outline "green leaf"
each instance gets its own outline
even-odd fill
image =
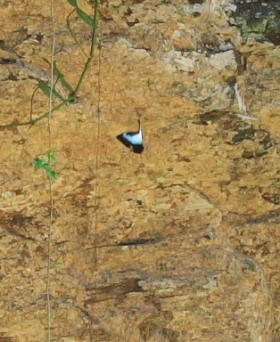
[[[58,68],[56,65],[56,62],[54,62],[53,69],[54,75],[56,75],[60,81],[63,86],[71,93],[73,93],[74,92],[72,87],[71,86],[65,79],[63,74]],[[51,62],[50,62],[45,58],[42,59],[51,67]]]
[[[94,21],[92,17],[88,15],[82,10],[78,7],[76,7],[76,11],[77,13],[84,22],[90,26],[94,27],[95,25],[94,26]]]
[[[62,262],[58,261],[54,263],[53,266],[56,270],[57,269],[61,268],[62,264]]]
[[[90,26],[95,27],[93,18],[85,13],[78,5],[76,0],[68,0],[69,4],[76,8],[76,11],[78,15],[84,22]]]
[[[69,4],[73,6],[73,7],[77,7],[78,6],[76,0],[68,0]]]
[[[39,82],[39,87],[43,92],[46,96],[50,98],[51,92],[51,87],[49,85],[42,81]],[[64,101],[64,99],[53,87],[52,92],[52,94],[61,100]]]
[[[51,150],[48,150],[45,154],[46,157],[49,162],[54,163],[56,160],[56,153],[53,149],[49,149]]]
[[[47,164],[44,169],[51,180],[54,181],[56,178],[57,177],[56,174],[55,170],[48,164]]]
[[[44,169],[51,180],[54,181],[56,178],[56,173],[52,167],[43,159],[39,158],[35,158],[33,162],[35,170],[36,172],[39,169]]]
[[[57,67],[55,63],[54,64],[54,73],[59,79],[62,85],[68,90],[72,93],[73,91],[73,89],[69,83],[65,80],[64,76]]]
[[[47,164],[43,159],[39,158],[35,158],[33,162],[35,170],[36,172],[38,169],[45,168],[46,163]]]

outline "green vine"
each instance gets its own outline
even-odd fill
[[[68,97],[66,98],[59,93],[54,87],[51,92],[51,87],[47,83],[42,81],[38,83],[38,88],[49,98],[52,92],[52,95],[59,99],[60,103],[52,108],[51,113],[56,111],[63,106],[70,103],[73,103],[76,99],[79,91],[93,59],[97,41],[98,23],[99,15],[98,17],[99,3],[100,0],[94,0],[94,15],[90,16],[83,11],[78,5],[76,0],[68,0],[69,4],[74,7],[74,11],[84,22],[92,28],[92,36],[90,49],[89,54],[78,81],[75,87],[72,87],[66,80],[64,76],[54,62],[53,70],[54,74],[62,85],[68,92]],[[45,118],[50,114],[48,110],[40,116],[33,119],[32,114],[30,116],[30,120],[23,122],[14,122],[4,125],[0,125],[0,128],[5,128],[21,126],[28,125],[33,125]],[[70,32],[76,42],[78,42],[72,30],[70,29]],[[69,28],[70,28],[70,24],[67,18],[67,24]],[[44,60],[49,64],[50,64],[48,60]],[[74,12],[72,10],[70,15]]]

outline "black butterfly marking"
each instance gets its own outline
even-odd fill
[[[143,140],[143,135],[141,125],[139,119],[139,130],[136,132],[125,132],[117,136],[116,138],[120,141],[127,147],[132,147],[134,153],[142,153],[144,149]]]

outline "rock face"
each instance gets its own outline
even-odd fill
[[[75,102],[62,106],[51,115],[49,131],[46,117],[33,125],[17,125],[29,121],[32,102],[32,121],[47,111],[49,99],[41,90],[32,95],[39,82],[49,82],[52,45],[52,21],[49,1],[6,1],[0,3],[2,21],[0,41],[1,134],[0,271],[0,342],[46,341],[48,325],[46,291],[48,260],[51,266],[49,271],[52,341],[137,342],[169,341],[174,342],[198,341],[203,342],[279,342],[279,282],[280,218],[279,153],[279,98],[280,54],[272,8],[278,11],[278,4],[266,6],[257,1],[249,3],[221,0],[164,0],[126,0],[101,1],[98,40],[93,61]],[[92,35],[90,27],[78,15],[67,0],[59,0],[54,3],[55,43],[55,61],[65,79],[74,88],[86,63]],[[42,157],[51,147],[56,153],[56,163],[52,165],[57,175],[52,187],[54,224],[50,227],[50,185],[45,169],[34,171],[33,159]],[[143,154],[135,154],[115,139],[119,133],[136,130],[139,117],[143,126],[145,148]],[[256,36],[250,15],[263,19],[264,15],[256,13],[264,7],[269,11],[269,19]],[[93,14],[94,1],[78,1],[78,6],[89,15]],[[55,88],[64,98],[67,93],[60,81]],[[51,233],[50,254],[48,250],[49,228]],[[58,105],[60,100],[55,96],[53,106]]]

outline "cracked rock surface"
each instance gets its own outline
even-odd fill
[[[52,340],[62,342],[86,341],[103,342],[161,342],[276,342],[280,340],[279,330],[280,290],[279,254],[280,248],[279,123],[280,53],[272,9],[278,10],[278,4],[266,6],[259,2],[216,0],[155,0],[101,1],[98,40],[94,58],[76,101],[53,112],[51,120],[52,147],[56,152],[55,170],[58,177],[53,184],[54,216],[51,239],[50,271]],[[47,120],[43,119],[34,125],[2,127],[10,123],[21,123],[29,120],[32,96],[32,119],[48,111],[48,99],[40,90],[33,94],[39,82],[49,82],[52,33],[50,3],[43,1],[7,1],[1,1],[0,54],[0,132],[1,188],[0,213],[0,341],[11,342],[47,341],[47,312],[46,289],[50,200],[49,183],[44,170],[34,171],[33,159],[44,155],[49,148]],[[87,58],[92,30],[74,12],[68,20],[76,41],[70,33],[67,18],[73,9],[66,0],[59,0],[54,2],[56,31],[55,54],[56,65],[70,84],[75,87]],[[145,148],[142,154],[135,154],[115,138],[120,132],[136,131],[138,117],[142,124]],[[269,20],[257,32],[250,15],[256,17],[264,7],[269,14]],[[93,14],[92,1],[77,2],[87,14]],[[56,89],[65,97],[68,93],[58,81]]]

